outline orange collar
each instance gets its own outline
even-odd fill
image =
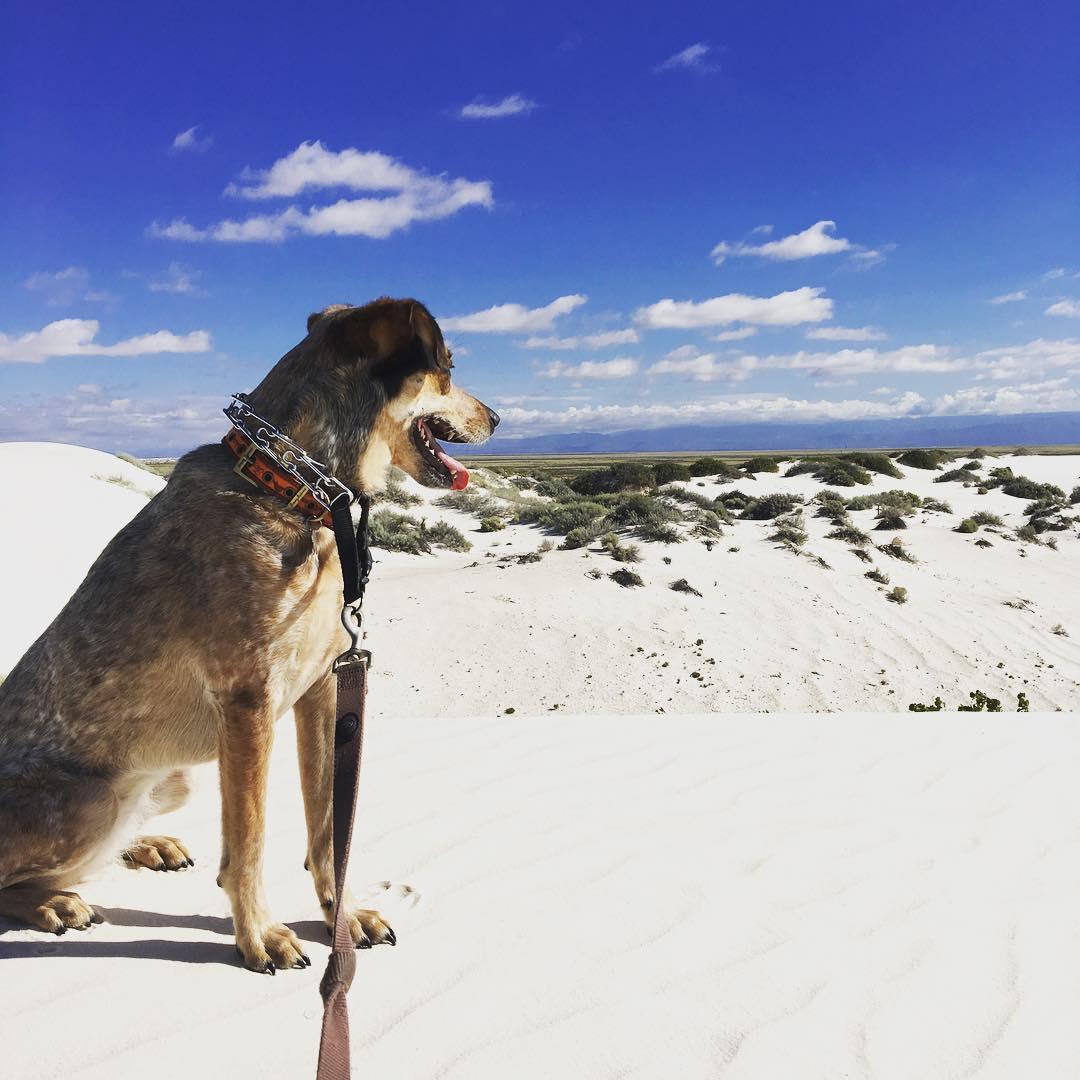
[[[331,513],[313,496],[311,489],[286,472],[267,454],[262,451],[248,435],[234,425],[221,441],[238,461],[233,471],[251,483],[286,502],[288,507],[304,514],[314,524],[332,527]]]

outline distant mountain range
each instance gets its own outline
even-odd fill
[[[981,416],[950,416],[815,423],[770,423],[675,426],[602,433],[580,432],[516,438],[494,438],[483,446],[468,447],[468,456],[536,453],[540,454],[812,449],[935,446],[1020,445],[1026,446],[1080,444],[1080,412]]]

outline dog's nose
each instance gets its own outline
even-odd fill
[[[489,420],[492,431],[497,427],[500,421],[499,415],[493,410],[485,406],[487,409]]]

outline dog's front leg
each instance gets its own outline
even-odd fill
[[[306,866],[312,874],[316,892],[328,926],[332,926],[335,892],[333,860],[333,754],[336,711],[336,679],[330,674],[317,682],[294,706],[297,735],[298,756],[308,832],[308,848]],[[361,948],[382,943],[396,944],[395,933],[376,910],[354,908],[347,889],[344,900],[354,944]]]
[[[237,949],[248,969],[273,974],[277,968],[305,967],[310,964],[295,933],[283,924],[273,923],[264,899],[262,873],[267,775],[274,728],[269,710],[256,700],[258,695],[234,694],[224,718],[219,761],[222,792],[223,849],[228,855],[218,880],[230,898]]]

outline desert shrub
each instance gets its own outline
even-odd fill
[[[945,462],[949,460],[950,455],[944,451],[931,449],[910,449],[898,455],[897,460],[900,464],[913,468],[935,471]]]
[[[946,471],[934,479],[934,483],[953,482],[960,482],[966,484],[978,484],[982,482],[982,478],[969,470],[965,468],[959,468]]]
[[[692,476],[688,467],[682,464],[671,462],[659,462],[653,466],[655,482],[658,486],[675,481],[689,481]]]
[[[682,542],[684,538],[680,532],[672,525],[663,523],[647,523],[636,527],[634,531],[636,536],[643,541],[669,544]]]
[[[556,477],[544,477],[538,481],[535,487],[535,493],[559,501],[564,501],[578,499],[578,495],[563,479]]]
[[[735,489],[731,491],[722,493],[718,495],[716,501],[727,510],[742,511],[754,501],[753,497],[749,496],[739,490]]]
[[[978,460],[972,460],[965,462],[962,468],[969,471],[976,471],[982,469],[982,462]]]
[[[971,518],[966,518],[957,525],[955,532],[969,534],[977,532],[979,527],[977,522]]]
[[[1015,534],[1018,540],[1034,543],[1040,543],[1037,530],[1031,524],[1027,524],[1015,530]]]
[[[705,456],[690,463],[688,469],[692,477],[705,476],[715,476],[725,479],[735,479],[741,475],[738,469],[728,461],[717,457]]]
[[[527,552],[518,555],[516,560],[519,565],[538,563],[542,560],[542,555],[538,552]]]
[[[396,511],[382,510],[373,513],[370,518],[369,533],[371,546],[389,550],[415,554],[430,553],[432,546],[439,546],[457,551],[468,551],[472,546],[459,530],[443,522],[437,522],[429,527],[426,522]]]
[[[1004,522],[1001,517],[993,513],[985,511],[979,511],[972,515],[970,519],[980,526],[993,526],[1000,527],[1004,526]]]
[[[770,533],[768,539],[786,546],[798,548],[805,544],[808,539],[808,535],[805,531],[788,521],[777,524],[776,528]]]
[[[980,459],[985,458],[989,455],[986,450],[980,447],[976,447],[969,452],[967,456],[973,459]]]
[[[575,528],[587,526],[604,515],[604,508],[597,503],[588,501],[578,501],[546,507],[538,522],[555,533],[564,535]]]
[[[491,516],[500,512],[503,508],[500,502],[488,495],[470,491],[455,492],[451,491],[444,494],[433,500],[433,505],[443,508],[456,510],[461,512],[474,514],[481,517]],[[537,501],[538,506],[545,505]]]
[[[897,586],[885,594],[885,598],[890,601],[898,604],[902,604],[906,603],[908,594],[907,589],[901,586]]]
[[[618,562],[625,563],[639,563],[641,559],[640,549],[638,545],[630,543],[625,544],[617,543],[607,549],[613,559]]]
[[[382,490],[372,494],[372,505],[380,505],[385,504],[397,506],[403,508],[409,508],[420,504],[424,501],[420,496],[407,490],[395,478],[388,478]]]
[[[1069,503],[1072,505],[1080,504],[1080,485],[1076,485],[1072,490],[1069,496]]]
[[[830,517],[844,513],[846,509],[846,498],[839,492],[828,488],[814,495],[811,501],[820,507],[815,516]]]
[[[1003,493],[1014,497],[1035,500],[1047,498],[1055,499],[1058,503],[1063,504],[1066,500],[1065,491],[1056,485],[1038,482],[1022,476],[1008,479],[1000,486]]]
[[[594,580],[598,580],[603,577],[603,573],[598,569],[594,567],[586,572],[586,576]]]
[[[689,594],[700,597],[702,596],[701,592],[689,584],[686,578],[681,578],[670,583],[669,588],[674,591]]]
[[[859,547],[867,546],[870,542],[870,537],[864,532],[853,526],[841,526],[826,534],[827,539],[839,540],[846,543]]]
[[[506,522],[500,517],[491,516],[483,518],[480,522],[480,532],[485,533],[500,531],[506,529]]]
[[[922,500],[921,509],[927,511],[948,514],[952,513],[951,505],[946,501],[928,498]]]
[[[724,504],[715,499],[694,491],[676,486],[671,486],[664,489],[662,493],[665,497],[676,502],[695,507],[703,511],[720,516],[724,523],[731,524],[731,519]]]
[[[635,587],[640,587],[645,584],[643,579],[636,572],[623,568],[621,568],[608,574],[609,579],[613,580],[622,587],[626,588]]]
[[[792,465],[784,475],[788,477],[811,473],[821,482],[842,487],[849,487],[857,484],[864,485],[870,483],[871,477],[869,472],[853,462],[838,457],[829,457],[817,459],[805,459]]]
[[[903,478],[902,473],[887,454],[862,451],[852,451],[838,456],[840,460],[856,465],[870,472],[897,478]]]
[[[865,577],[886,587],[890,582],[888,575],[876,568],[868,571],[864,575]]]
[[[639,527],[649,525],[659,525],[682,519],[683,515],[672,504],[642,493],[621,495],[608,509],[607,520],[610,524],[619,527]]]
[[[791,512],[802,504],[802,499],[796,495],[785,493],[775,493],[752,500],[743,510],[739,517],[750,520],[769,520]]]
[[[904,529],[908,528],[903,512],[897,508],[883,507],[878,510],[876,517],[877,523],[875,527],[876,531],[883,531]]]
[[[461,552],[469,551],[472,545],[466,538],[459,529],[445,522],[437,521],[427,528],[427,534],[434,545],[451,550]]]
[[[581,526],[571,529],[565,536],[560,547],[566,550],[575,550],[586,546],[598,537],[602,526],[602,519],[597,518],[587,526]]]
[[[694,531],[695,535],[701,535],[717,537],[723,536],[722,520],[718,514],[712,511],[701,511],[692,519],[696,522]]]
[[[524,475],[511,475],[507,477],[507,481],[520,491],[531,490],[535,489],[538,483],[537,478]]]
[[[744,462],[741,467],[744,473],[751,475],[758,473],[779,473],[779,465],[777,459],[764,456],[755,456]]]
[[[988,548],[994,545],[989,541],[984,538],[981,538],[975,541],[975,546],[982,548]]]
[[[655,487],[657,482],[654,470],[650,466],[637,462],[621,461],[613,463],[605,468],[582,473],[572,479],[569,485],[572,490],[583,495],[614,494],[629,491],[639,491]]]
[[[1003,482],[1013,479],[1015,475],[1010,466],[1000,466],[992,468],[989,472],[984,482],[991,486],[998,486]]]
[[[915,563],[916,559],[906,550],[900,537],[896,537],[887,544],[877,546],[879,551],[891,557],[907,563]]]
[[[544,540],[537,548],[538,553],[543,554],[553,550],[555,546],[551,540]]]
[[[922,505],[922,500],[916,493],[895,489],[886,492],[856,496],[847,501],[846,508],[850,511],[857,511],[874,508],[887,507],[910,511]]]

